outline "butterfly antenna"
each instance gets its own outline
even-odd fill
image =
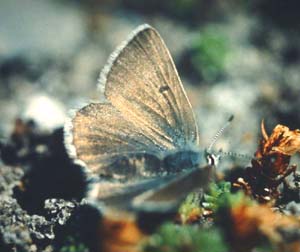
[[[250,155],[236,153],[234,152],[224,152],[221,150],[220,149],[219,154],[221,157],[228,156],[244,160],[249,161],[250,161],[255,157],[248,156]]]
[[[209,153],[214,145],[218,139],[219,137],[224,131],[231,123],[234,118],[234,117],[232,114],[227,121],[223,126],[216,134],[212,140],[212,141],[208,148],[207,147],[207,152]]]

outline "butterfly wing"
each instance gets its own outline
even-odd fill
[[[121,165],[124,163],[119,157],[123,155],[140,156],[143,164],[139,167],[145,167],[146,162],[150,168],[154,161],[156,168],[158,162],[152,157],[146,159],[144,153],[151,153],[158,156],[168,151],[185,148],[187,144],[198,142],[198,133],[192,109],[184,91],[173,62],[168,50],[157,32],[147,24],[138,28],[124,44],[114,52],[100,77],[100,83],[105,89],[105,95],[109,102],[105,104],[91,104],[78,111],[72,121],[72,139],[71,143],[76,149],[77,158],[85,162],[90,169],[97,172],[110,175],[120,171],[124,177],[130,174],[130,169],[136,169],[136,166]]]
[[[146,179],[139,181],[125,183],[116,181],[111,182],[109,181],[103,181],[94,185],[92,190],[89,193],[88,198],[93,201],[100,199],[102,203],[103,203],[111,208],[122,210],[127,210],[131,209],[132,205],[132,199],[138,195],[154,188],[161,187],[162,184],[166,184],[170,181],[174,180],[174,174],[169,176],[159,177],[154,178]]]
[[[206,189],[209,183],[212,179],[213,166],[205,166],[192,169],[177,176],[171,180],[147,191],[135,197],[132,203],[133,207],[136,211],[147,212],[171,212],[177,210],[181,202],[185,199],[188,194],[197,189]]]
[[[186,197],[190,193],[200,188],[205,190],[212,179],[213,167],[211,166],[206,166],[204,167],[198,167],[185,172],[179,175],[172,175],[161,177],[146,179],[136,182],[123,183],[116,181],[112,182],[108,181],[104,181],[100,183],[95,184],[93,189],[89,194],[89,198],[94,200],[97,199],[101,199],[101,202],[105,204],[111,208],[127,210],[130,209],[139,212],[168,212],[177,211],[179,205]]]
[[[137,128],[142,129],[143,134],[166,150],[184,148],[188,143],[198,143],[198,133],[192,109],[184,90],[169,52],[163,41],[157,31],[148,25],[144,25],[137,28],[132,35],[111,57],[108,64],[104,69],[100,76],[100,86],[104,87],[106,97],[116,109],[120,111],[123,117],[134,124]]]
[[[146,153],[156,155],[161,151],[154,141],[143,134],[130,122],[124,119],[120,113],[111,104],[105,103],[91,103],[78,111],[72,121],[73,128],[72,133],[73,138],[71,143],[75,146],[76,152],[76,157],[87,165],[90,170],[102,174],[111,175],[114,171],[112,164],[123,155],[135,155]],[[121,161],[115,168],[121,170],[122,168]],[[126,173],[130,174],[129,170],[122,173]],[[124,164],[124,166],[129,166],[128,164]]]

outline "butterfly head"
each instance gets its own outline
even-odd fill
[[[204,154],[207,164],[213,166],[217,166],[219,162],[221,157],[220,153],[214,153],[207,149],[205,149]]]

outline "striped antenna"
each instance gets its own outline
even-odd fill
[[[234,117],[232,114],[224,125],[216,134],[212,140],[211,143],[207,149],[207,151],[209,154],[211,150],[214,145],[217,141],[219,137],[224,131],[231,123],[234,118]]]
[[[254,159],[254,157],[244,154],[236,153],[231,151],[227,152],[223,152],[221,149],[218,153],[221,157],[228,156],[233,157],[239,159],[247,160],[248,161],[252,161],[250,160]]]

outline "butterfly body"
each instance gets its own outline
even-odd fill
[[[67,130],[66,139],[67,147],[71,156],[83,162],[89,170],[101,176],[115,180],[112,186],[117,189],[107,189],[112,184],[99,182],[94,196],[101,200],[105,198],[103,191],[109,191],[109,198],[116,202],[120,202],[118,195],[122,195],[122,200],[135,196],[143,190],[151,190],[166,185],[166,189],[161,191],[170,201],[172,197],[168,188],[172,188],[176,200],[183,197],[178,197],[179,193],[183,195],[197,186],[205,187],[211,172],[202,172],[201,167],[205,167],[205,152],[200,150],[198,129],[190,102],[187,97],[168,49],[157,31],[149,25],[142,25],[137,28],[123,44],[112,54],[100,75],[99,82],[99,89],[103,92],[107,103],[92,103],[77,111]],[[185,193],[176,190],[176,183],[179,184],[185,180]]]
[[[204,158],[204,152],[200,151],[191,150],[187,149],[169,153],[161,157],[156,156],[155,154],[143,153],[139,153],[123,155],[119,155],[114,162],[103,168],[103,172],[105,169],[105,175],[116,179],[123,180],[131,181],[148,178],[172,175],[179,173],[183,171],[204,165],[206,162]]]

